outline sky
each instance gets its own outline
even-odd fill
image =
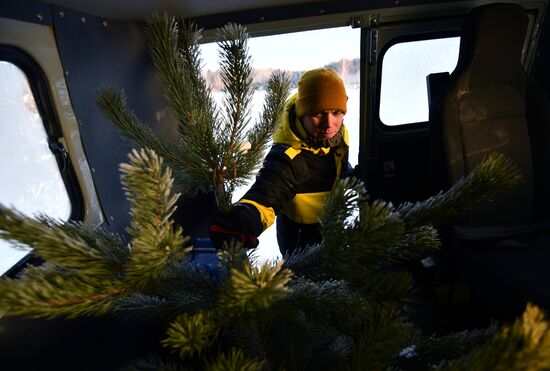
[[[344,58],[351,59],[360,57],[360,29],[353,29],[349,27],[338,27],[329,29],[317,30],[270,36],[258,37],[249,39],[249,50],[252,57],[254,68],[277,68],[287,70],[306,70],[321,67],[326,64]],[[217,59],[218,55],[216,43],[201,44],[201,51],[204,63],[204,70],[214,70],[218,69]],[[290,35],[292,42],[288,42]]]

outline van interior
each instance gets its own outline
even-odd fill
[[[129,205],[120,183],[119,165],[133,148],[95,104],[98,88],[111,86],[126,92],[128,107],[161,138],[174,138],[175,123],[168,110],[148,51],[144,31],[144,20],[153,13],[165,13],[191,20],[203,30],[203,76],[215,85],[216,65],[215,30],[230,22],[244,25],[249,33],[255,80],[261,86],[263,75],[280,68],[295,76],[311,68],[328,66],[335,69],[345,80],[350,108],[345,120],[351,134],[350,161],[366,185],[371,199],[383,199],[397,205],[425,199],[449,187],[470,172],[489,153],[499,151],[516,163],[524,179],[520,186],[488,203],[481,204],[453,222],[436,226],[442,239],[441,250],[410,267],[421,289],[417,320],[426,331],[436,333],[485,325],[492,320],[507,321],[519,316],[528,301],[550,309],[550,216],[550,88],[550,27],[545,18],[548,0],[399,0],[389,1],[251,0],[247,1],[147,0],[121,1],[93,0],[8,0],[0,2],[0,152],[4,151],[0,165],[0,203],[17,207],[30,215],[37,212],[106,229],[124,235],[130,222]],[[44,368],[69,369],[81,359],[93,359],[92,369],[120,368],[128,358],[158,348],[159,329],[148,325],[134,326],[117,319],[86,318],[45,320],[10,317],[0,313],[0,369],[30,369]],[[176,219],[191,237],[203,237],[215,206],[212,193],[180,198]],[[42,263],[28,250],[15,249],[5,242],[0,247],[0,275],[14,278],[27,266]],[[274,233],[259,238],[266,260],[279,258]]]

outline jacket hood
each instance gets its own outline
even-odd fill
[[[310,151],[314,153],[322,153],[326,154],[330,152],[330,147],[324,147],[318,148],[310,147],[302,138],[307,138],[308,135],[300,120],[296,117],[294,118],[295,122],[294,128],[299,132],[297,134],[293,131],[289,121],[293,115],[290,113],[295,111],[295,103],[298,97],[297,93],[293,95],[285,102],[284,113],[280,123],[273,137],[273,142],[277,144],[285,144],[297,149]],[[347,129],[343,123],[340,129],[342,136],[342,141],[341,146],[349,147],[349,138]]]

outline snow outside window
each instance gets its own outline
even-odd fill
[[[13,207],[25,215],[32,216],[39,214],[45,214],[51,217],[67,221],[71,212],[70,200],[55,159],[48,146],[47,135],[44,124],[40,115],[26,75],[14,64],[0,60],[0,203],[8,207]],[[0,275],[2,275],[27,255],[31,249],[24,246],[18,246],[0,239]]]
[[[426,76],[433,73],[446,72],[452,72],[457,65],[460,37],[450,37],[397,43],[390,47],[383,56],[381,80],[380,105],[379,113],[381,122],[388,126],[394,126],[413,123],[428,122],[429,115]]]

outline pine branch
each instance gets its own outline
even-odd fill
[[[153,149],[169,162],[175,173],[177,179],[182,191],[191,194],[195,193],[198,189],[202,189],[206,187],[202,178],[196,176],[197,171],[195,166],[186,166],[181,161],[178,147],[160,139],[156,135],[148,126],[140,122],[138,118],[126,107],[126,98],[123,92],[110,88],[106,88],[99,91],[96,100],[98,105],[106,117],[110,119],[121,132],[136,145]]]
[[[221,293],[220,302],[220,310],[222,310],[230,315],[237,315],[249,313],[268,308],[275,302],[284,298],[289,292],[287,285],[292,276],[292,272],[286,269],[282,271],[282,261],[273,266],[268,263],[264,264],[261,268],[255,267],[251,267],[250,264],[245,264],[241,271],[233,268],[225,288]]]
[[[275,311],[277,317],[291,315],[295,313],[301,312],[305,314],[309,321],[312,321],[318,325],[324,325],[329,324],[343,332],[348,333],[365,321],[372,315],[372,308],[369,302],[349,289],[348,285],[345,281],[327,280],[319,282],[315,282],[305,278],[295,278],[288,284],[291,291],[286,298],[277,303]],[[339,321],[338,318],[346,318],[346,321]]]
[[[178,185],[185,192],[190,195],[211,190],[213,178],[213,169],[216,169],[220,156],[219,147],[214,135],[218,122],[218,117],[211,94],[201,74],[201,61],[198,45],[201,35],[200,30],[195,30],[193,25],[188,25],[183,22],[177,22],[173,17],[154,15],[147,19],[146,36],[148,40],[151,54],[165,96],[171,110],[179,123],[180,140],[175,150],[175,156],[165,158],[174,169]]]
[[[380,200],[376,200],[371,204],[365,204],[361,207],[358,224],[350,230],[350,237],[348,242],[350,245],[350,252],[356,256],[362,264],[377,267],[388,265],[392,260],[385,260],[385,259],[399,252],[394,246],[399,245],[406,231],[405,227],[398,214],[394,213],[392,205]],[[390,256],[389,252],[393,252]]]
[[[400,252],[397,248],[406,231],[405,226],[399,218],[399,214],[395,213],[392,205],[379,200],[374,201],[371,205],[367,201],[367,196],[363,184],[355,179],[345,179],[337,185],[326,201],[323,215],[320,219],[323,233],[322,249],[330,261],[329,266],[340,277],[354,281],[361,280],[357,274],[359,270],[368,268],[372,271],[395,261]]]
[[[226,209],[231,203],[230,196],[236,186],[235,181],[243,175],[238,171],[245,157],[242,146],[246,139],[246,130],[250,120],[250,106],[252,98],[251,58],[248,54],[248,36],[245,28],[236,24],[228,24],[217,30],[218,45],[220,52],[220,73],[223,83],[224,100],[223,104],[226,115],[217,133],[223,148],[220,166],[216,175],[218,184],[223,184],[224,188],[219,187],[219,202],[223,205],[222,209]]]
[[[269,143],[273,133],[278,127],[283,116],[285,102],[290,92],[291,86],[290,75],[282,71],[275,71],[267,82],[266,97],[258,124],[250,131],[248,139],[251,144],[251,150],[254,151],[255,149]]]
[[[467,330],[448,334],[440,337],[433,336],[427,337],[423,336],[419,333],[411,339],[411,344],[404,350],[400,352],[400,356],[397,360],[398,367],[402,369],[416,369],[423,368],[427,365],[437,365],[446,364],[451,360],[464,357],[473,350],[482,346],[497,333],[498,327],[494,322],[489,326],[482,329]]]
[[[284,262],[283,267],[291,270],[296,274],[314,279],[321,279],[327,276],[325,271],[322,265],[323,261],[321,246],[320,244],[314,244],[301,249],[296,249],[283,257]]]
[[[126,269],[126,278],[128,282],[139,287],[146,287],[150,281],[155,281],[167,275],[170,266],[181,264],[189,250],[183,246],[189,241],[189,237],[183,237],[181,227],[174,228],[173,222],[170,218],[175,210],[175,206],[178,196],[171,193],[172,183],[171,173],[170,169],[163,170],[162,160],[151,150],[143,150],[139,152],[134,150],[129,156],[131,164],[122,164],[121,167],[123,187],[131,205],[132,224],[128,231],[133,238],[130,262]]]
[[[134,319],[145,318],[164,320],[174,318],[181,313],[191,313],[200,310],[210,310],[216,306],[219,292],[219,281],[212,278],[210,273],[187,260],[182,263],[171,268],[166,278],[158,280],[151,284],[146,292],[139,292],[119,299],[117,305],[121,313]]]
[[[252,355],[261,358],[266,358],[271,369],[333,369],[346,355],[352,342],[348,334],[353,333],[367,321],[370,313],[367,303],[349,290],[343,281],[331,281],[315,282],[302,278],[294,278],[289,284],[291,291],[286,298],[279,301],[267,310],[254,313],[255,322],[258,324],[263,353]],[[253,349],[252,345],[243,344],[243,349]],[[319,364],[320,360],[326,362],[322,368]]]
[[[224,106],[227,117],[221,120],[210,90],[201,74],[202,63],[198,43],[203,35],[193,24],[164,15],[155,14],[147,19],[146,33],[152,58],[168,104],[178,122],[180,137],[176,146],[155,137],[151,130],[126,109],[123,95],[107,88],[99,94],[98,103],[107,116],[119,127],[123,134],[142,147],[151,148],[161,155],[173,169],[177,189],[192,196],[199,192],[208,192],[213,190],[220,210],[226,210],[231,206],[233,190],[249,180],[252,172],[258,168],[263,157],[274,127],[280,116],[289,87],[289,78],[283,73],[275,74],[269,82],[268,99],[264,107],[263,120],[248,132],[250,107],[252,96],[251,62],[247,46],[248,37],[245,28],[232,23],[218,30],[221,58],[220,62],[225,94]]]
[[[264,155],[262,151],[267,143],[245,150],[246,139],[245,132],[249,122],[249,113],[252,94],[250,57],[248,55],[246,29],[236,25],[227,25],[218,31],[219,43],[221,54],[221,72],[225,89],[225,110],[228,117],[224,120],[219,120],[211,94],[201,74],[201,63],[198,45],[201,36],[200,31],[194,30],[194,26],[183,21],[177,22],[173,19],[156,15],[148,20],[147,36],[151,45],[151,54],[170,105],[180,123],[181,139],[176,151],[177,162],[166,158],[177,170],[180,166],[186,170],[182,175],[193,174],[201,183],[191,189],[185,187],[185,191],[214,189],[219,208],[224,210],[229,207],[233,190],[249,178],[251,170],[257,168]],[[175,171],[179,183],[179,172]]]
[[[168,337],[162,341],[163,346],[170,349],[178,354],[181,360],[185,360],[194,356],[198,356],[208,347],[209,347],[218,335],[219,326],[214,319],[213,315],[209,312],[199,312],[192,315],[185,313],[177,317],[175,321],[170,324],[167,331]]]
[[[260,371],[265,370],[265,365],[261,362],[251,359],[247,359],[244,355],[242,351],[236,349],[232,349],[230,353],[226,355],[225,353],[220,353],[216,359],[212,361],[207,361],[205,367],[205,371]]]
[[[491,153],[469,174],[453,185],[448,191],[440,193],[421,202],[414,203],[406,203],[398,207],[397,211],[402,217],[406,224],[412,226],[431,224],[435,222],[441,223],[468,211],[475,205],[485,201],[491,200],[496,196],[519,184],[522,178],[516,166],[501,154]]]
[[[357,223],[357,218],[355,215],[361,206],[367,202],[367,193],[363,183],[359,180],[355,178],[346,178],[335,185],[330,195],[325,201],[323,213],[319,221],[321,225],[323,233],[323,238],[328,246],[337,245],[336,241],[340,241],[345,234],[347,227],[352,226]]]
[[[272,136],[281,121],[284,109],[284,105],[290,92],[291,83],[289,75],[282,71],[275,71],[267,83],[266,96],[261,116],[255,126],[248,132],[248,140],[250,147],[246,153],[246,162],[242,163],[240,171],[244,174],[249,174],[254,172],[264,156],[271,143]]]
[[[77,224],[68,224],[64,225],[60,222],[41,215],[38,220],[27,217],[14,210],[6,209],[0,205],[0,235],[2,239],[15,241],[32,247],[39,256],[57,265],[71,267],[79,267],[80,273],[88,276],[111,277],[114,272],[120,272],[129,256],[129,250],[120,239],[102,230],[92,231]],[[111,244],[107,247],[105,243]]]
[[[234,154],[227,167],[229,169],[234,168],[234,173],[228,180],[227,188],[229,194],[238,187],[245,185],[257,171],[267,151],[271,144],[271,138],[282,116],[286,99],[290,91],[290,80],[288,75],[283,72],[275,72],[268,81],[265,100],[262,114],[258,121],[254,125],[250,125],[249,118],[244,118],[243,121],[249,129],[245,136],[244,132],[238,132],[238,145],[234,150]]]
[[[180,129],[184,136],[189,136],[191,130],[198,128],[202,125],[213,126],[216,121],[216,114],[212,97],[201,74],[201,61],[198,43],[202,36],[200,30],[196,30],[193,24],[187,24],[182,21],[178,22],[175,18],[164,15],[155,14],[148,18],[145,33],[152,59],[164,93],[171,110],[180,123]]]
[[[117,310],[127,318],[132,319],[137,321],[156,320],[167,318],[173,318],[178,313],[170,301],[157,295],[149,295],[137,292],[126,296],[124,296],[118,299],[116,304]]]
[[[0,306],[13,314],[51,318],[61,316],[100,315],[117,310],[121,306],[127,312],[137,308],[146,315],[153,305],[167,313],[190,307],[213,307],[216,288],[199,282],[206,276],[185,268],[184,260],[188,250],[184,246],[188,239],[183,237],[181,228],[175,228],[170,218],[174,210],[177,196],[171,193],[172,182],[170,169],[163,169],[162,161],[153,150],[133,151],[130,157],[131,163],[121,165],[123,184],[131,205],[132,225],[129,231],[133,238],[131,250],[120,238],[101,229],[93,230],[78,224],[71,223],[63,224],[45,217],[35,220],[23,216],[14,211],[2,209],[0,215],[1,237],[9,239],[16,239],[35,248],[38,254],[50,262],[44,267],[27,269],[21,279],[15,281],[7,279],[2,281],[4,295],[0,296]],[[161,286],[165,290],[172,288],[166,295],[165,302],[160,299],[153,304],[147,292],[140,294],[139,289],[147,288],[162,294]],[[174,295],[185,293],[186,302]]]
[[[131,112],[127,108],[124,93],[111,88],[106,88],[99,91],[96,100],[98,105],[103,112],[105,116],[111,120],[121,132],[135,144],[139,146],[153,149],[168,161],[175,173],[176,178],[179,179],[177,183],[183,192],[190,194],[196,193],[198,189],[208,189],[208,175],[203,175],[203,168],[198,166],[196,162],[190,162],[191,165],[181,159],[181,151],[179,147],[171,144],[158,138],[148,126],[140,122],[138,118]]]
[[[398,309],[405,313],[413,302],[412,292],[413,288],[412,275],[408,272],[396,269],[395,271],[385,272],[384,271],[370,272],[370,278],[361,280],[363,282],[354,281],[358,290],[359,290],[377,311],[381,308],[392,309]],[[362,277],[368,277],[365,273]]]
[[[120,236],[111,232],[100,226],[99,227],[89,226],[81,222],[71,221],[61,224],[48,217],[42,217],[41,220],[45,220],[50,228],[60,228],[67,231],[66,233],[80,236],[87,244],[95,249],[102,255],[104,260],[111,263],[111,272],[120,272],[128,262],[130,251],[127,242]]]
[[[226,241],[224,244],[224,248],[218,251],[217,255],[220,260],[220,270],[224,273],[229,272],[233,269],[239,269],[245,265],[251,265],[248,252],[240,242],[233,240],[228,243]]]
[[[177,21],[178,28],[177,47],[182,67],[183,76],[190,87],[191,94],[189,98],[193,100],[192,105],[183,107],[188,111],[195,110],[193,113],[197,119],[181,120],[188,123],[203,122],[216,123],[218,115],[211,92],[201,72],[203,63],[200,53],[199,43],[202,38],[201,30],[197,29],[194,23],[179,18]],[[209,130],[201,132],[207,139],[214,140]],[[186,131],[182,131],[182,135],[186,137]],[[186,125],[182,125],[183,130]],[[176,102],[178,100],[170,99]]]
[[[362,182],[354,178],[347,178],[338,184],[326,201],[324,211],[320,221],[323,232],[324,249],[331,254],[342,253],[345,249],[347,253],[357,253],[361,256],[365,255],[365,249],[383,250],[388,246],[396,244],[400,237],[405,231],[404,226],[399,218],[399,214],[395,213],[392,204],[377,200],[369,204],[365,188]]]
[[[428,253],[438,250],[440,246],[440,240],[437,231],[431,226],[421,226],[402,231],[403,224],[399,223],[389,225],[394,228],[388,228],[388,232],[382,229],[374,231],[375,236],[370,241],[370,245],[365,239],[365,245],[370,246],[376,246],[376,248],[367,248],[370,255],[370,260],[374,260],[376,263],[370,262],[366,264],[362,263],[362,267],[376,269],[394,266],[404,262],[412,261],[423,257]],[[386,233],[392,233],[392,229],[396,234],[394,239],[386,237]],[[376,240],[377,234],[380,240]],[[364,262],[363,258],[360,262]]]
[[[185,313],[191,313],[200,310],[205,310],[213,308],[212,298],[207,294],[195,291],[179,290],[169,295],[165,296],[149,295],[141,293],[137,293],[122,297],[116,301],[117,312],[121,314],[126,318],[139,322],[144,321],[153,321],[163,323],[175,318],[178,314]]]
[[[259,318],[259,314],[267,312],[265,310],[257,312],[238,318],[233,318],[229,323],[226,319],[226,327],[224,328],[223,335],[224,339],[231,347],[242,350],[245,356],[250,359],[261,360],[266,360],[267,356],[265,347],[270,340],[268,336],[265,336],[265,333],[261,333],[264,325],[264,319]]]
[[[13,280],[6,278],[0,281],[0,308],[14,315],[22,315],[30,317],[53,318],[62,316],[72,318],[87,315],[102,315],[114,310],[114,299],[126,294],[130,288],[119,279],[129,258],[129,250],[120,238],[100,229],[92,230],[77,224],[63,224],[50,218],[42,217],[36,220],[24,216],[12,210],[0,209],[0,236],[5,239],[13,239],[33,247],[36,253],[48,261],[46,265],[37,268],[33,267],[27,268],[19,279]]]
[[[491,339],[482,347],[478,348],[465,357],[440,368],[442,370],[467,370],[471,371],[484,370],[506,371],[523,370],[545,370],[550,369],[550,327],[542,312],[538,307],[528,304],[523,316],[510,325],[505,326]]]
[[[250,106],[252,96],[251,59],[248,53],[248,36],[245,28],[239,25],[230,23],[218,29],[217,37],[220,41],[218,44],[220,52],[220,73],[224,87],[224,107],[227,114],[227,126],[224,131],[229,131],[228,139],[229,143],[227,148],[231,148],[233,142],[240,137],[241,132],[247,125],[249,120]]]
[[[141,146],[153,148],[154,149],[168,159],[175,157],[172,149],[164,142],[159,139],[148,126],[142,123],[135,115],[135,114],[127,109],[126,97],[123,91],[119,91],[112,88],[104,88],[99,90],[96,98],[96,102],[106,117],[110,119],[125,136]]]
[[[274,317],[269,323],[271,326],[264,325],[263,331],[264,337],[271,341],[267,342],[267,358],[269,368],[275,370],[294,370],[307,369],[309,357],[309,352],[311,351],[312,327],[305,317],[303,311],[288,311],[285,316]]]
[[[399,353],[409,343],[414,331],[411,325],[404,322],[401,318],[396,318],[394,314],[387,311],[381,310],[377,312],[377,318],[370,323],[361,336],[355,347],[348,366],[350,370],[363,370],[368,371],[387,370],[392,369],[393,364]]]
[[[313,342],[313,349],[312,353],[308,358],[308,369],[321,370],[328,370],[326,371],[337,369],[348,359],[353,350],[354,342],[350,336],[333,334],[325,329],[320,329],[314,332]]]
[[[0,307],[14,315],[45,318],[66,317],[73,318],[86,315],[102,315],[114,310],[114,299],[124,295],[130,290],[119,278],[129,257],[129,250],[119,238],[100,229],[94,231],[76,224],[69,223],[64,225],[59,222],[43,216],[38,220],[31,219],[11,210],[2,209],[0,220],[3,238],[16,239],[21,243],[26,243],[34,248],[36,253],[50,262],[39,268],[32,267],[27,268],[19,279],[13,280],[6,278],[0,281]]]
[[[95,316],[107,314],[114,309],[114,298],[125,294],[128,288],[122,285],[120,281],[103,279],[100,284],[96,277],[89,277],[80,273],[77,269],[72,269],[55,267],[49,264],[38,267],[30,267],[26,269],[23,276],[18,281],[5,278],[0,280],[0,309],[6,311],[11,315],[21,315],[33,318],[52,318],[61,317],[74,318],[84,316]]]
[[[169,275],[170,279],[165,282],[163,281],[159,283],[162,288],[160,292],[172,293],[181,290],[190,290],[214,297],[218,292],[220,283],[218,279],[212,276],[211,272],[207,271],[204,267],[196,265],[194,262],[188,259],[183,262],[173,267],[171,267],[172,271]],[[220,267],[220,275],[223,275],[222,269]]]
[[[121,371],[188,371],[191,369],[186,366],[181,364],[175,360],[170,360],[162,359],[155,355],[150,355],[146,358],[144,358],[133,361],[122,368]]]
[[[410,261],[421,257],[426,253],[435,251],[439,249],[441,242],[437,231],[431,226],[420,226],[407,231],[401,240],[399,246],[395,249],[390,249],[389,254],[395,252],[397,256],[396,262],[403,261]]]

